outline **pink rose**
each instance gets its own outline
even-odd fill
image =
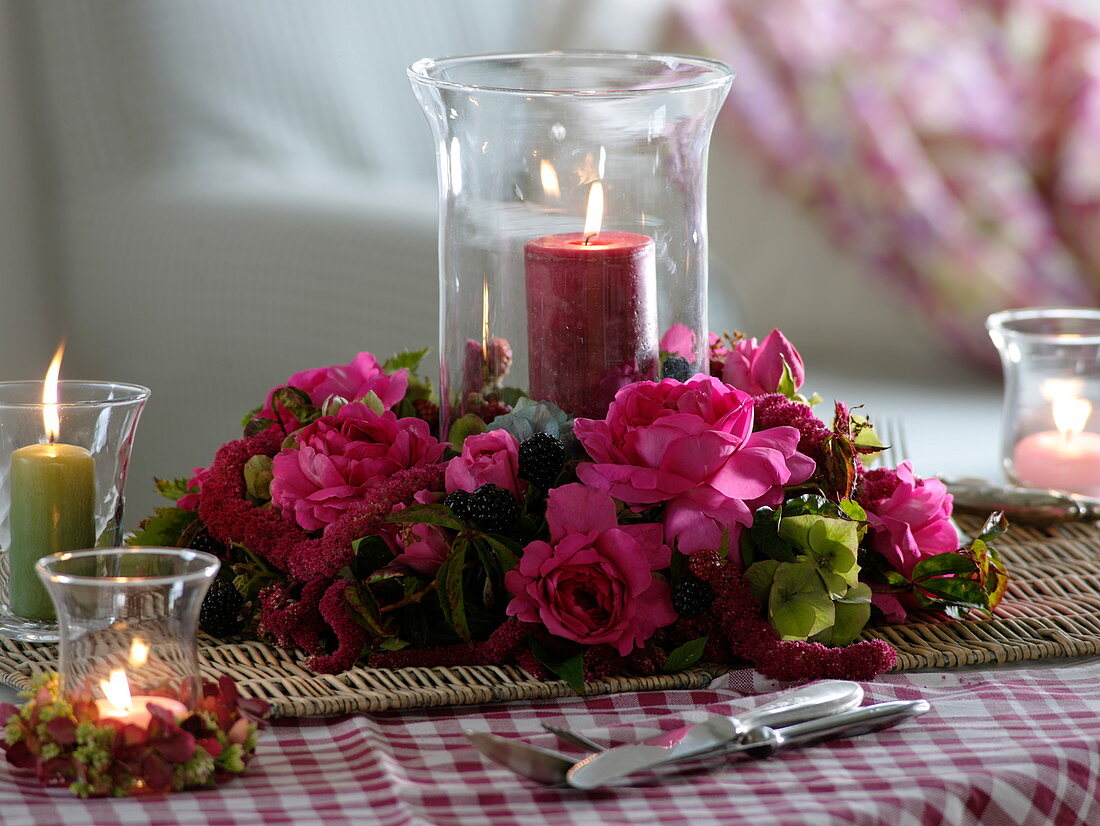
[[[283,449],[274,459],[271,492],[274,506],[280,508],[284,518],[293,520],[305,530],[320,529],[332,522],[367,491],[398,470],[438,462],[446,447],[431,436],[427,423],[417,418],[398,418],[391,411],[379,414],[363,403],[354,402],[346,405],[335,415],[324,416],[294,435],[295,447]]]
[[[451,552],[451,545],[445,532],[437,526],[426,524],[389,525],[398,529],[392,536],[392,542],[397,555],[390,565],[394,567],[434,577]],[[414,502],[421,504],[434,504],[442,499],[442,495],[428,491],[420,491],[414,495]],[[403,504],[394,507],[394,512],[404,509]]]
[[[280,387],[287,386],[298,388],[307,394],[314,405],[320,407],[330,396],[337,395],[351,401],[362,398],[372,391],[377,395],[386,409],[390,409],[404,398],[408,385],[407,373],[404,369],[396,371],[392,376],[387,374],[371,353],[361,352],[347,365],[316,368],[295,373],[284,384],[269,391],[263,409],[259,415],[264,418],[279,420],[273,407],[273,395]],[[299,423],[293,415],[281,407],[279,412],[288,430],[298,429]]]
[[[505,586],[513,596],[506,612],[526,622],[538,623],[556,636],[587,645],[610,644],[623,656],[643,644],[657,629],[674,622],[677,616],[671,605],[669,586],[653,574],[670,563],[671,550],[661,542],[662,527],[655,524],[618,525],[615,502],[606,494],[575,482],[550,490],[547,506],[550,542],[536,541],[527,545],[517,567],[505,575]]]
[[[464,491],[472,492],[482,485],[491,483],[519,497],[527,483],[518,478],[519,444],[515,437],[506,430],[498,429],[467,437],[463,443],[461,455],[450,460],[446,466],[446,492]]]
[[[729,531],[731,542],[736,543],[741,526],[750,525],[755,507],[781,502],[784,486],[806,480],[816,468],[812,460],[797,451],[799,430],[784,426],[753,432],[753,397],[710,377],[699,375],[685,383],[670,380],[636,383],[619,391],[604,420],[577,419],[573,429],[594,463],[581,464],[577,470],[580,480],[634,506],[668,502],[665,514],[665,540],[685,553],[719,547],[723,533]]]
[[[910,577],[916,564],[925,557],[959,550],[959,537],[951,521],[953,498],[942,481],[936,478],[920,479],[915,476],[910,461],[905,461],[896,468],[896,487],[886,496],[867,501],[861,497],[860,502],[865,508],[873,529],[872,548],[885,557],[898,572]],[[879,491],[883,491],[883,484],[891,480],[876,477],[890,475],[890,471],[871,471],[868,476]]]
[[[676,323],[669,328],[661,339],[659,345],[659,350],[663,353],[684,358],[691,362],[695,359],[696,334],[684,324]]]
[[[773,329],[761,344],[755,338],[739,340],[727,354],[722,377],[725,382],[755,396],[778,392],[785,366],[789,368],[795,389],[800,388],[806,376],[802,359],[792,344],[777,330]]]

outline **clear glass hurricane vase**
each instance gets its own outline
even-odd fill
[[[140,415],[151,391],[134,384],[96,381],[62,381],[57,384],[57,404],[43,405],[43,381],[0,382],[0,550],[0,633],[13,638],[55,642],[59,637],[53,607],[34,571],[34,561],[47,554],[102,546],[118,546],[123,538],[124,493],[131,453]]]
[[[142,715],[142,697],[169,698],[178,708],[190,710],[201,686],[196,643],[199,609],[219,566],[217,558],[205,552],[172,548],[107,548],[46,556],[37,562],[36,569],[55,605],[60,628],[59,669],[62,693],[71,700],[101,704],[101,711]],[[121,700],[110,690],[122,683],[125,687]]]
[[[710,133],[734,73],[719,61],[669,55],[589,53],[552,53],[423,59],[408,69],[412,85],[430,124],[436,143],[440,204],[440,335],[442,424],[468,413],[497,412],[524,394],[555,403],[573,415],[602,416],[619,387],[634,380],[659,377],[662,341],[694,371],[704,369],[707,356],[707,241],[705,181]]]
[[[987,319],[987,329],[1001,356],[1005,382],[1002,427],[1002,462],[1007,477],[1014,483],[1030,487],[1056,489],[1100,497],[1100,310],[1085,308],[1027,308],[996,313]]]

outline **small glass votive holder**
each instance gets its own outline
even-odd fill
[[[122,543],[124,490],[136,425],[151,391],[139,385],[94,381],[58,381],[56,403],[43,403],[44,381],[33,381],[0,382],[0,634],[17,639],[36,641],[58,641],[59,633],[54,607],[35,573],[34,564],[43,555]]]
[[[1100,403],[1100,310],[1084,308],[1028,308],[1001,312],[988,316],[986,327],[1001,356],[1005,382],[1002,433],[1002,464],[1010,482],[1027,487],[1053,489],[1100,497],[1100,416],[1094,410]]]
[[[58,671],[61,695],[75,703],[96,703],[100,718],[110,717],[145,728],[151,717],[147,704],[159,705],[179,720],[193,710],[202,690],[196,643],[199,611],[204,597],[219,568],[219,560],[209,553],[186,549],[150,548],[105,548],[51,555],[37,560],[36,571],[56,607],[60,630]]]

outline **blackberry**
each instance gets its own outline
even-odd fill
[[[468,505],[471,494],[465,491],[459,490],[447,495],[443,500],[443,504],[454,512],[456,516],[462,519],[467,519],[471,517],[468,509]]]
[[[688,381],[693,375],[690,364],[687,359],[680,356],[669,356],[663,362],[661,366],[661,379],[668,378],[683,382]]]
[[[193,537],[188,546],[192,549],[212,554],[219,557],[223,555],[227,549],[225,545],[212,537],[205,529]]]
[[[544,489],[550,488],[561,471],[564,462],[566,450],[563,442],[550,434],[541,432],[533,435],[519,446],[518,476]]]
[[[499,531],[512,525],[519,517],[519,505],[515,497],[508,491],[490,483],[478,487],[465,501],[466,517],[483,530],[491,532]]]
[[[238,633],[244,625],[241,613],[245,603],[244,597],[230,581],[223,579],[217,579],[211,585],[201,605],[199,622],[202,629],[213,636],[224,637]]]
[[[680,617],[694,617],[700,615],[710,608],[714,598],[714,591],[710,584],[693,576],[689,575],[680,580],[673,588],[671,598],[674,609]]]

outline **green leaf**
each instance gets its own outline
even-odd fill
[[[536,640],[531,640],[531,650],[538,661],[551,672],[570,685],[575,692],[583,696],[585,692],[583,654],[578,654],[563,661],[556,660],[546,647]]]
[[[379,645],[379,648],[386,651],[396,651],[401,650],[409,646],[410,642],[396,636],[386,637]]]
[[[781,562],[769,559],[757,562],[748,567],[745,572],[745,577],[756,599],[763,604],[767,604],[769,595],[775,576],[775,572]]]
[[[155,478],[154,483],[158,494],[165,498],[174,502],[189,493],[188,488],[189,478],[179,478],[167,480],[165,479]]]
[[[368,535],[352,542],[352,548],[356,555],[352,565],[352,574],[354,578],[365,579],[378,570],[388,565],[394,559],[394,554],[390,547],[380,535]]]
[[[352,618],[374,637],[380,639],[391,636],[392,632],[385,628],[377,601],[367,585],[362,584],[358,586],[349,585],[344,592],[345,599],[351,609]]]
[[[988,517],[979,534],[978,540],[987,543],[996,538],[1004,534],[1008,529],[1008,523],[1004,516],[1003,511],[995,511]]]
[[[457,531],[461,531],[463,526],[461,522],[448,507],[441,504],[413,504],[386,517],[385,522],[411,524],[431,524]]]
[[[138,529],[125,541],[132,546],[158,546],[177,547],[181,546],[183,537],[195,526],[200,523],[196,514],[192,511],[187,511],[174,507],[156,508],[153,514],[141,522]]]
[[[458,636],[466,642],[470,642],[471,637],[467,620],[464,587],[464,572],[467,548],[467,542],[460,537],[454,544],[450,554],[437,573],[436,580],[440,603],[445,619]]]
[[[803,640],[833,625],[835,616],[835,605],[824,587],[813,563],[781,563],[776,570],[768,604],[769,618],[773,626],[783,639]]]
[[[682,671],[696,664],[702,657],[708,638],[701,637],[683,644],[672,651],[660,668],[661,672],[670,673]]]
[[[847,645],[855,640],[861,632],[870,618],[872,593],[870,587],[864,583],[857,583],[842,599],[835,601],[835,617],[830,644],[837,646]]]
[[[922,582],[916,593],[918,597],[927,600],[931,597],[936,601],[949,603],[958,606],[964,606],[975,610],[988,611],[988,595],[977,580],[943,577]]]
[[[385,371],[391,374],[401,369],[406,369],[413,373],[417,372],[421,362],[431,348],[424,348],[424,349],[413,351],[405,351],[395,354],[385,361],[382,366]]]
[[[469,412],[456,420],[451,426],[448,436],[448,440],[454,450],[460,451],[463,442],[468,436],[480,434],[487,430],[487,426],[481,418]]]
[[[252,420],[257,417],[259,413],[263,410],[263,406],[258,406],[247,413],[242,419],[240,423],[240,427],[247,427]]]
[[[777,387],[777,392],[789,398],[796,394],[797,390],[789,363],[787,361],[786,357],[781,355],[783,366],[782,374]]]
[[[867,522],[868,518],[866,512],[863,507],[853,500],[849,499],[843,499],[838,504],[839,508],[851,519],[857,522]]]
[[[752,527],[742,535],[746,538],[742,543],[744,561],[749,564],[758,557],[762,557],[785,562],[794,562],[795,554],[789,543],[781,538],[778,531],[778,513],[770,507],[763,507],[756,510]]]
[[[518,563],[522,550],[518,545],[502,537],[487,535],[482,535],[482,539],[492,548],[496,555],[502,572],[506,573],[512,570]]]
[[[972,575],[979,571],[976,563],[967,555],[952,551],[938,554],[924,558],[914,566],[912,577],[913,581],[920,582],[932,578],[959,574]]]

